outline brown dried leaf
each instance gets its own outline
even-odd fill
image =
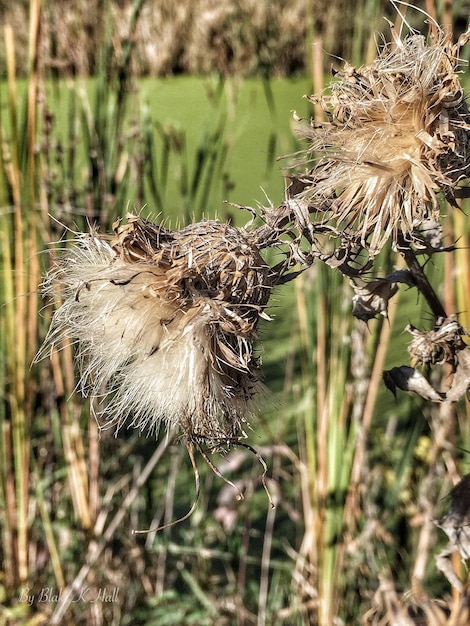
[[[470,474],[467,474],[454,486],[449,495],[451,500],[449,512],[440,520],[435,524],[445,532],[449,540],[445,549],[436,556],[436,564],[439,570],[442,571],[451,584],[459,591],[463,591],[463,583],[452,567],[451,556],[454,551],[459,552],[463,560],[470,559]]]
[[[406,391],[410,391],[419,395],[425,399],[434,402],[441,402],[446,399],[445,394],[439,392],[434,389],[422,374],[412,367],[406,366],[402,366],[383,371],[383,379],[388,389],[396,396],[396,388]]]
[[[354,293],[352,314],[359,319],[366,322],[380,314],[388,319],[388,303],[390,299],[398,290],[397,282],[392,282],[386,278],[381,278],[360,286],[356,284],[352,283]]]

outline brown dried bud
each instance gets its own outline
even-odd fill
[[[410,324],[405,329],[413,335],[413,339],[408,347],[408,351],[411,356],[412,365],[423,365],[427,364],[432,365],[448,363],[455,367],[457,360],[456,354],[467,347],[462,338],[469,333],[460,325],[455,316],[450,316],[438,320],[434,329],[429,331],[421,331]]]

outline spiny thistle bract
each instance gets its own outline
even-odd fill
[[[331,86],[331,94],[308,98],[320,104],[328,117],[328,122],[313,122],[308,126],[299,126],[299,133],[310,140],[307,161],[316,160],[315,168],[296,178],[290,190],[293,195],[307,199],[317,222],[336,226],[336,232],[350,245],[366,248],[374,257],[390,239],[395,246],[400,238],[412,243],[420,242],[419,228],[427,222],[440,219],[439,192],[455,206],[457,194],[455,187],[470,177],[470,114],[457,73],[460,48],[469,40],[469,30],[453,45],[435,29],[433,40],[429,45],[423,36],[412,33],[402,40],[396,35],[371,64],[357,69],[346,63]]]
[[[200,438],[211,444],[227,445],[243,436],[243,426],[260,385],[257,374],[258,362],[253,353],[256,328],[270,297],[269,269],[247,231],[214,221],[202,221],[177,231],[172,231],[131,215],[125,225],[115,223],[114,238],[110,240],[95,233],[79,235],[78,239],[51,271],[46,281],[46,293],[61,287],[63,303],[55,312],[45,345],[57,346],[66,337],[76,342],[76,357],[79,364],[81,391],[97,399],[102,406],[99,417],[103,426],[112,425],[119,429],[130,419],[129,425],[149,433],[156,433],[162,424],[180,429],[188,440]]]

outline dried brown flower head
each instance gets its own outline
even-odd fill
[[[470,114],[457,73],[460,49],[467,41],[470,35],[468,30],[454,46],[440,32],[428,43],[423,36],[412,33],[402,41],[397,35],[392,44],[384,46],[378,58],[369,65],[357,69],[348,64],[337,74],[329,95],[309,99],[315,102],[320,102],[328,118],[328,122],[311,124],[298,130],[312,142],[306,156],[309,160],[316,159],[315,167],[303,175],[297,176],[291,192],[308,200],[316,220],[322,223],[334,224],[345,239],[367,249],[372,256],[377,254],[389,239],[395,244],[401,236],[408,241],[421,240],[417,231],[424,222],[440,219],[439,192],[452,204],[456,204],[456,187],[470,176]]]
[[[270,298],[269,270],[248,232],[216,221],[203,221],[174,232],[134,216],[129,216],[126,224],[115,223],[115,236],[111,241],[94,233],[80,236],[51,272],[46,282],[48,292],[60,286],[64,304],[55,312],[45,345],[59,345],[65,337],[75,340],[82,391],[98,399],[102,406],[99,417],[101,425],[113,425],[119,430],[127,421],[130,426],[152,433],[157,432],[161,424],[179,428],[188,440],[200,439],[223,447],[243,436],[243,426],[260,386],[257,374],[258,366],[253,347],[257,324]]]
[[[467,331],[458,321],[456,315],[437,319],[434,329],[427,331],[421,331],[410,324],[405,329],[412,334],[413,338],[408,347],[413,367],[406,366],[396,367],[383,372],[383,378],[387,387],[395,394],[397,388],[416,393],[422,397],[433,402],[455,402],[467,394],[470,387],[470,348],[466,342],[469,336]],[[445,392],[435,389],[429,381],[414,366],[432,366],[447,364],[452,365],[452,375],[449,379],[451,385]]]
[[[413,339],[407,348],[411,358],[413,366],[430,364],[431,365],[448,363],[455,367],[457,360],[457,354],[467,347],[463,339],[468,333],[458,322],[456,316],[450,316],[449,318],[443,319],[439,319],[434,329],[427,331],[421,331],[410,324],[405,329],[412,334]]]

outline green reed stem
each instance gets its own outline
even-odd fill
[[[39,275],[36,229],[34,210],[26,212],[24,206],[35,207],[36,197],[36,108],[38,79],[37,68],[37,54],[40,8],[40,0],[33,0],[30,5],[30,37],[28,89],[24,117],[20,120],[20,109],[16,77],[15,42],[13,31],[8,24],[5,28],[5,45],[7,65],[10,141],[10,158],[7,162],[2,157],[1,194],[3,211],[11,201],[13,208],[13,216],[6,214],[1,221],[2,259],[2,268],[5,274],[4,287],[5,305],[1,321],[6,352],[5,371],[9,392],[7,396],[8,412],[11,417],[11,430],[3,423],[3,436],[12,436],[12,458],[7,453],[5,459],[11,459],[13,467],[4,466],[3,478],[7,487],[3,489],[10,518],[6,533],[16,529],[12,543],[16,566],[14,577],[23,582],[27,580],[29,566],[28,523],[30,439],[30,425],[34,383],[27,379],[30,360],[35,352],[37,329],[37,303],[35,294]],[[14,477],[14,492],[8,488],[8,476]],[[7,452],[10,443],[5,442],[3,447]]]

